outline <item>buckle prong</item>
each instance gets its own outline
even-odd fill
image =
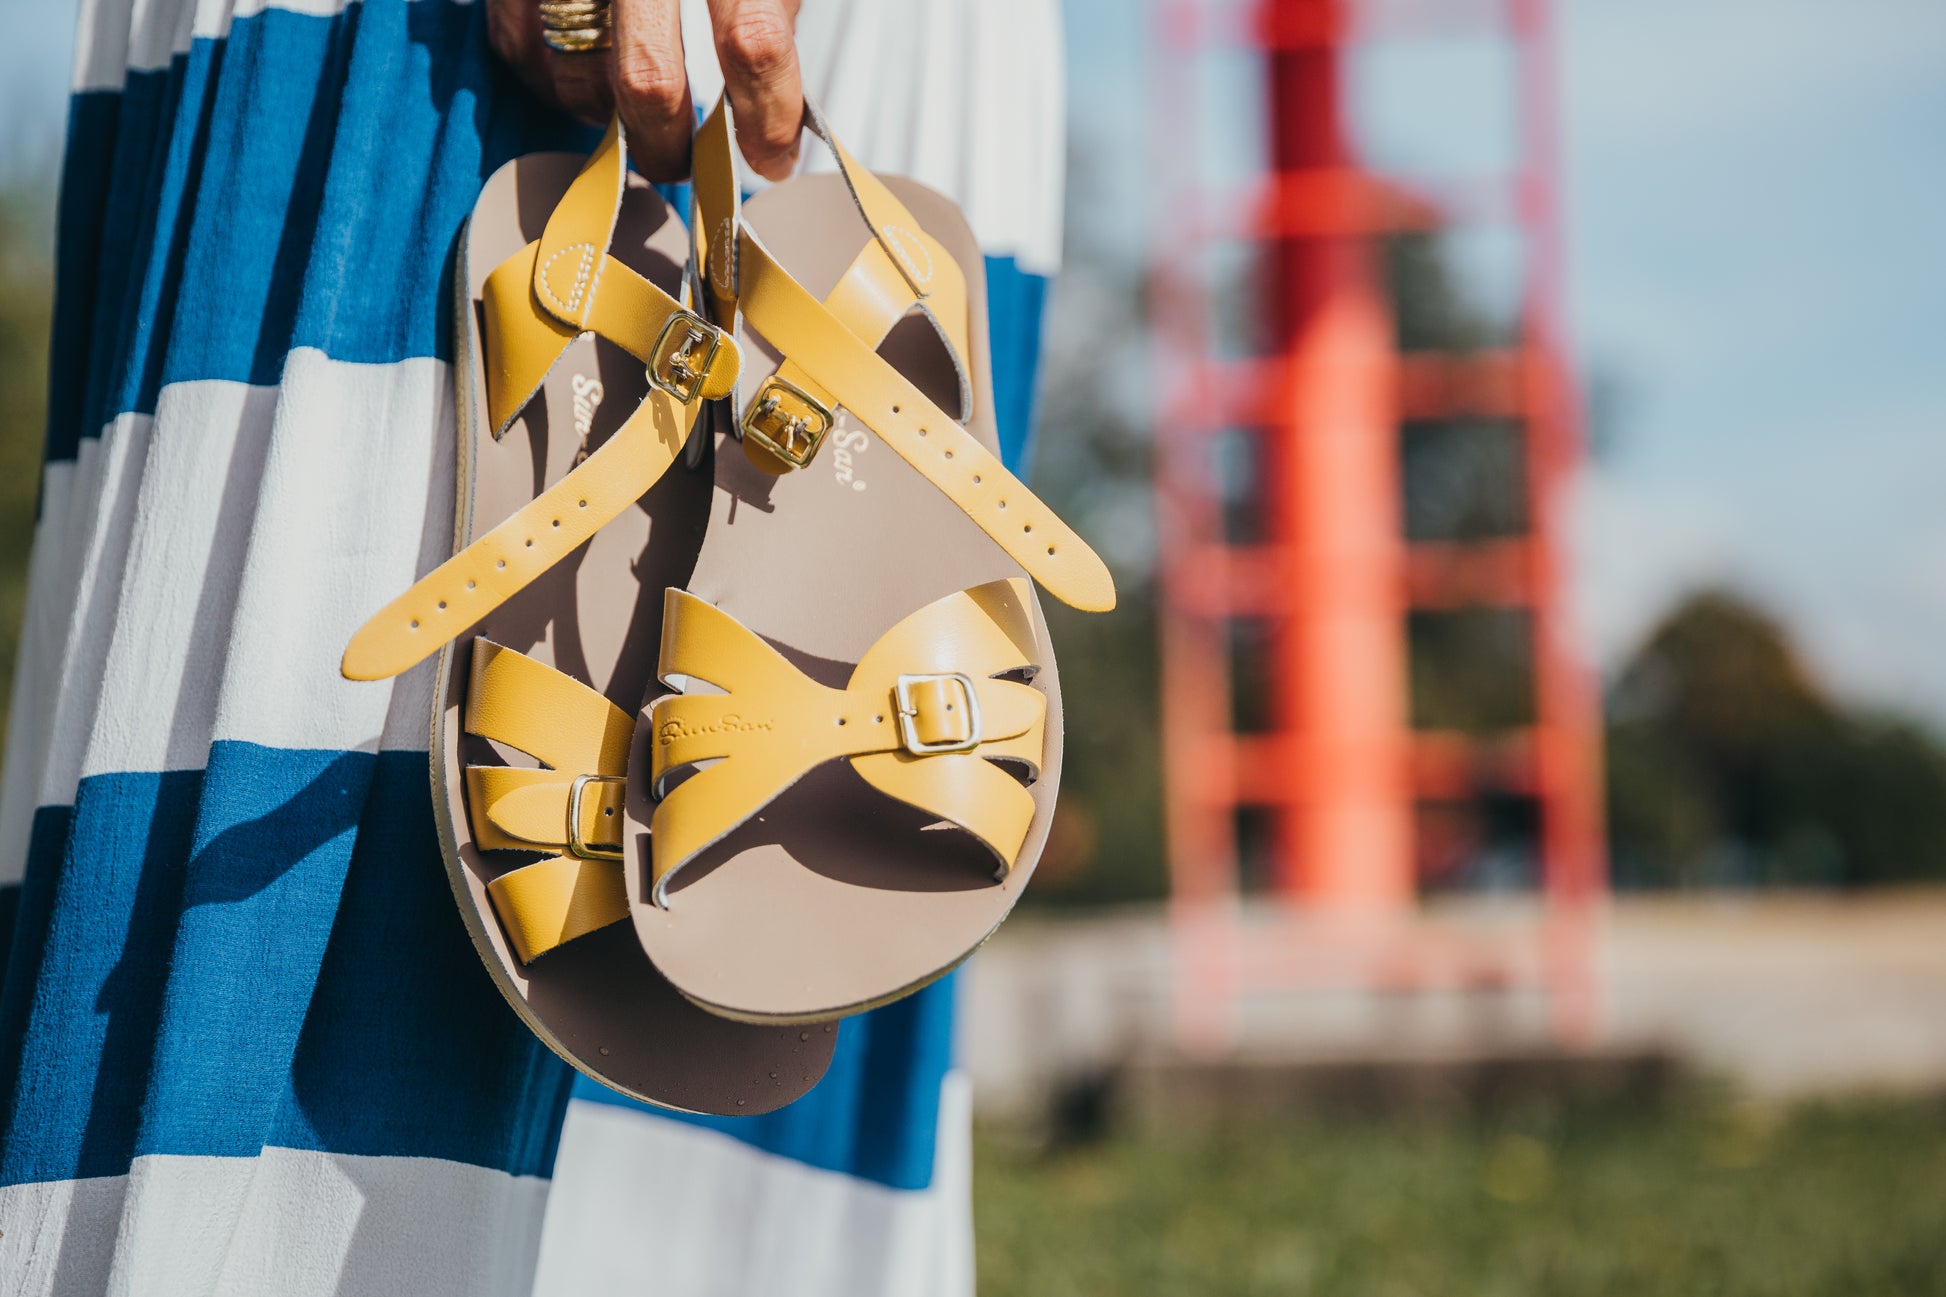
[[[646,372],[650,385],[675,397],[685,405],[691,404],[700,396],[709,372],[722,345],[723,333],[694,312],[680,309],[670,316],[657,337]]]
[[[978,748],[983,740],[983,723],[973,680],[963,672],[901,674],[897,677],[894,694],[901,741],[904,749],[915,755],[967,752]],[[942,740],[929,743],[922,741],[917,729],[918,707],[912,691],[916,685],[942,683],[955,682],[960,689],[965,708],[966,736],[958,740]]]
[[[619,861],[624,858],[622,843],[591,843],[585,840],[581,831],[581,813],[585,791],[591,783],[625,785],[626,781],[622,776],[583,774],[575,777],[570,786],[567,815],[567,841],[569,854],[584,858]]]
[[[812,460],[835,421],[834,412],[804,389],[773,374],[760,385],[745,409],[740,424],[740,432],[793,468],[802,468]]]

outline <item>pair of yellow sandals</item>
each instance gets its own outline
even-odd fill
[[[1082,610],[1113,607],[1112,578],[1094,553],[997,459],[981,252],[957,207],[909,179],[876,176],[852,160],[812,108],[806,124],[836,155],[838,173],[794,178],[741,204],[725,104],[697,132],[689,228],[628,167],[619,122],[589,158],[530,154],[491,177],[462,236],[457,284],[459,435],[455,555],[376,614],[346,649],[344,675],[381,680],[440,652],[431,751],[434,797],[450,879],[477,949],[512,1006],[549,1046],[591,1077],[642,1100],[694,1111],[756,1114],[802,1095],[830,1061],[836,1019],[909,994],[955,967],[1006,918],[1046,840],[1061,762],[1060,690],[1032,582]]]

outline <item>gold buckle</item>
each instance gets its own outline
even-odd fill
[[[646,372],[650,385],[675,397],[685,405],[691,404],[700,396],[710,369],[722,345],[722,332],[689,310],[677,310],[665,323],[654,346]],[[707,346],[698,360],[698,351],[706,342]]]
[[[625,859],[621,843],[589,843],[583,839],[580,826],[583,796],[587,787],[594,783],[625,785],[625,777],[583,774],[572,780],[568,801],[567,832],[568,850],[570,854],[584,858],[618,861]]]
[[[902,746],[914,755],[966,752],[977,748],[983,740],[983,724],[973,680],[963,673],[919,673],[899,675],[895,687],[895,702]],[[961,691],[966,721],[966,737],[925,743],[921,740],[917,728],[918,706],[913,694],[914,686],[926,684],[942,684],[948,682],[958,683]],[[947,709],[951,711],[953,704],[948,702]]]
[[[741,433],[793,467],[802,468],[811,461],[834,423],[834,412],[797,385],[772,375],[763,382],[746,408],[741,423]]]

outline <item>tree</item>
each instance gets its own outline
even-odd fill
[[[1826,696],[1774,619],[1731,594],[1714,590],[1691,597],[1657,627],[1618,678],[1609,700],[1608,800],[1616,881],[1620,886],[1767,885],[1861,885],[1946,878],[1946,749],[1912,721],[1849,710]]]
[[[0,690],[10,686],[25,598],[28,564],[33,535],[46,410],[47,364],[52,283],[46,211],[51,178],[43,168],[10,179],[0,173],[0,410],[6,413],[0,420]],[[0,692],[0,730],[11,693]]]

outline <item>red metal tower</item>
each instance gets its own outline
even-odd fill
[[[1594,1029],[1593,913],[1606,882],[1599,810],[1599,694],[1568,637],[1564,587],[1562,491],[1580,453],[1577,401],[1565,354],[1553,47],[1547,0],[1267,0],[1254,4],[1166,0],[1160,12],[1157,169],[1165,190],[1156,232],[1155,322],[1167,388],[1156,431],[1167,804],[1178,944],[1181,1036],[1192,1046],[1226,1041],[1239,994],[1258,986],[1542,985],[1561,1034],[1585,1039]],[[1507,42],[1517,85],[1518,157],[1509,174],[1461,181],[1376,176],[1359,163],[1347,127],[1347,56],[1358,43],[1456,35],[1492,35]],[[1472,225],[1511,229],[1523,245],[1516,342],[1462,352],[1401,350],[1382,263],[1387,236]],[[1417,857],[1432,805],[1460,803],[1484,789],[1530,799],[1538,812],[1539,922],[1489,940],[1424,917]],[[1525,531],[1483,540],[1408,540],[1403,524],[1402,426],[1471,416],[1510,420],[1519,432]],[[1532,695],[1525,721],[1494,732],[1416,728],[1408,696],[1408,618],[1480,607],[1517,611],[1527,631]],[[1264,172],[1243,194],[1211,194],[1199,174],[1207,54],[1254,50],[1263,74],[1263,122],[1214,123],[1230,131],[1265,130]],[[1256,268],[1258,344],[1242,357],[1218,355],[1209,253],[1241,245]],[[1233,664],[1240,628],[1256,628],[1267,704],[1261,726],[1239,733]],[[1246,444],[1256,535],[1230,536],[1216,448]],[[1240,906],[1238,823],[1261,826],[1276,907]]]

